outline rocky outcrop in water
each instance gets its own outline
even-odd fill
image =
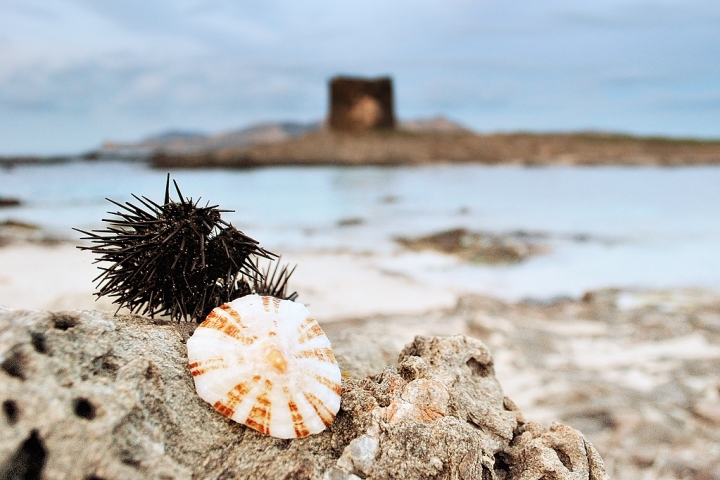
[[[355,335],[334,340],[337,357],[344,375],[341,412],[324,433],[292,441],[268,437],[222,417],[196,395],[187,364],[185,342],[195,325],[166,323],[132,315],[118,316],[92,311],[58,313],[0,309],[0,478],[92,479],[139,478],[296,478],[339,479],[431,478],[499,480],[580,479],[607,479],[602,459],[583,435],[571,428],[555,423],[548,429],[524,419],[511,400],[504,397],[494,372],[492,356],[482,342],[461,335],[446,337],[418,337],[402,351],[395,366],[386,366],[387,352],[379,343]]]

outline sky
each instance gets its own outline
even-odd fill
[[[619,0],[504,0],[329,1],[325,0],[251,2],[176,0],[0,0],[0,155],[78,153],[99,147],[104,140],[133,141],[168,130],[217,133],[269,121],[318,121],[327,113],[327,81],[336,74],[371,76],[390,75],[394,80],[396,111],[401,120],[444,116],[481,132],[594,130],[647,135],[720,138],[720,3],[716,0],[651,1]]]

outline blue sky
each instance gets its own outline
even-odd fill
[[[0,0],[0,154],[73,153],[97,147],[104,140],[132,141],[172,128],[212,133],[239,128],[259,121],[322,119],[327,111],[327,79],[338,73],[373,76],[389,74],[395,79],[396,107],[400,118],[446,116],[482,132],[529,130],[533,131],[596,130],[679,136],[720,137],[720,3],[716,0],[654,1],[609,0],[597,1],[528,1],[439,0],[338,2],[320,0],[259,2],[168,0]]]

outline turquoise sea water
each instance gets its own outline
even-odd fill
[[[172,172],[184,195],[236,210],[223,216],[269,249],[281,252],[300,252],[337,250],[374,253],[383,256],[386,270],[421,280],[509,297],[579,295],[587,289],[609,286],[720,288],[720,168],[714,166],[673,168],[583,167],[528,168],[512,166],[442,165],[423,167],[361,168],[297,167],[244,170],[190,170]],[[140,163],[78,163],[44,166],[21,166],[0,171],[0,196],[21,198],[22,207],[0,209],[0,221],[10,219],[35,223],[59,235],[77,238],[71,227],[100,228],[108,210],[116,209],[103,198],[132,202],[130,192],[162,201],[166,172],[150,169]],[[515,266],[485,266],[450,263],[420,255],[403,255],[392,237],[426,234],[456,227],[501,234],[519,230],[544,234],[551,251]]]

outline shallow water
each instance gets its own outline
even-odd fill
[[[223,216],[269,249],[280,253],[337,250],[376,253],[384,271],[441,286],[488,293],[506,298],[576,296],[593,287],[703,287],[720,289],[720,167],[564,167],[530,168],[510,166],[442,165],[422,167],[362,168],[294,167],[247,170],[197,170],[172,172],[184,195],[236,210]],[[111,163],[77,163],[46,166],[22,166],[0,171],[0,196],[21,198],[23,207],[0,209],[0,220],[12,219],[38,224],[58,235],[79,238],[70,228],[100,228],[108,210],[117,210],[103,198],[133,202],[130,192],[162,201],[166,172],[150,169],[139,163]],[[551,252],[512,266],[486,266],[462,264],[439,255],[404,254],[391,238],[425,234],[456,227],[498,233],[522,231],[544,233]]]

